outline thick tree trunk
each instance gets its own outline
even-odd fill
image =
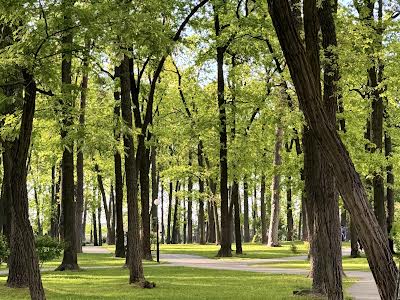
[[[267,244],[268,240],[267,231],[267,224],[266,213],[265,194],[266,186],[265,179],[266,181],[265,175],[262,175],[261,178],[261,193],[260,197],[261,215],[261,240],[262,244]]]
[[[76,226],[76,218],[74,192],[74,166],[73,141],[69,141],[69,143],[64,146],[62,158],[62,186],[61,190],[63,225],[64,251],[63,259],[61,264],[56,270],[60,271],[69,270],[75,270],[79,269],[77,261],[77,248],[76,243],[77,239]],[[73,108],[74,102],[70,87],[72,83],[72,54],[71,49],[73,42],[73,31],[69,30],[62,33],[62,63],[61,67],[62,87],[62,95],[61,104],[63,108],[62,119],[61,140],[68,140],[68,132],[73,125],[74,121],[73,117],[70,112]],[[73,2],[69,0],[63,0],[62,4],[65,9],[64,24],[67,28],[71,26],[72,20],[69,7],[73,6]]]
[[[123,187],[122,168],[121,155],[117,148],[114,151],[114,165],[115,187],[115,194],[116,216],[116,242],[115,257],[125,258],[125,239],[123,221]],[[119,145],[121,135],[119,130],[120,124],[120,92],[114,92],[114,99],[116,102],[114,108],[114,138]]]
[[[249,211],[248,192],[248,184],[245,178],[244,183],[243,191],[244,190],[243,202],[243,206],[244,214],[243,212],[244,236],[244,242],[246,243],[250,242],[250,236],[249,217]]]
[[[136,159],[135,160],[133,137],[130,133],[125,133],[123,138],[126,151],[125,154],[125,165],[126,183],[128,210],[128,263],[130,274],[129,283],[140,283],[144,281],[144,275],[142,263],[142,250],[140,238],[139,206],[138,203],[138,181]],[[121,63],[121,104],[122,118],[128,128],[132,129],[132,116],[130,92],[129,67],[129,60],[127,56],[125,56]]]
[[[313,75],[313,71],[307,59],[305,51],[296,29],[289,3],[285,0],[268,0],[270,14],[292,77],[299,101],[307,122],[312,129],[318,143],[321,147],[324,158],[331,163],[331,170],[337,181],[337,186],[354,221],[367,255],[368,260],[379,290],[382,299],[391,299],[395,297],[397,273],[398,272],[387,243],[386,233],[382,231],[369,205],[367,195],[362,185],[360,177],[356,171],[348,153],[337,132],[335,127],[330,123],[323,106],[321,96],[318,92],[318,86]]]
[[[275,139],[274,162],[274,167],[275,169],[272,181],[271,190],[271,213],[269,229],[268,236],[268,246],[275,247],[280,245],[278,237],[278,232],[280,217],[280,185],[281,177],[277,169],[281,164],[281,155],[282,143],[283,129],[281,124],[277,124],[275,135],[276,141]]]
[[[36,300],[46,299],[41,279],[38,260],[35,248],[33,231],[29,220],[27,190],[26,182],[27,170],[26,166],[31,137],[36,98],[36,84],[33,78],[28,72],[24,70],[23,75],[25,86],[25,92],[24,101],[21,124],[19,135],[12,152],[13,153],[11,175],[13,182],[11,186],[11,197],[12,201],[11,210],[11,218],[12,220],[10,244],[11,254],[10,260],[17,260],[22,263],[23,272],[26,272],[28,276],[28,281],[31,299]],[[13,268],[10,264],[9,269],[9,279],[12,279]],[[7,282],[9,286],[16,281],[9,280]],[[15,251],[18,247],[21,251]]]

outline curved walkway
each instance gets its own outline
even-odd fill
[[[197,268],[202,268],[224,270],[232,270],[264,273],[298,275],[307,275],[309,270],[299,269],[292,269],[254,266],[257,264],[261,264],[277,262],[284,262],[296,260],[305,260],[306,256],[298,256],[275,259],[257,259],[235,260],[230,260],[212,259],[194,255],[174,254],[161,254],[161,260],[170,263],[167,265]],[[346,275],[353,278],[357,278],[358,281],[350,287],[347,291],[353,300],[379,300],[380,298],[379,294],[372,275],[370,272],[354,271],[346,271]]]

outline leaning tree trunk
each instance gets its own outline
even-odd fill
[[[276,139],[275,143],[274,158],[274,167],[275,169],[272,181],[271,190],[272,197],[271,198],[271,213],[269,229],[268,236],[268,246],[274,247],[279,246],[278,231],[280,216],[280,185],[281,177],[277,169],[281,164],[281,157],[282,141],[283,131],[282,124],[277,124],[275,135]]]
[[[354,221],[367,255],[368,260],[382,299],[394,299],[397,283],[397,269],[388,246],[386,234],[381,229],[368,202],[368,198],[359,175],[356,171],[348,153],[337,132],[336,127],[332,125],[324,109],[321,96],[318,92],[318,85],[315,80],[312,69],[309,63],[301,40],[298,34],[288,0],[268,0],[269,11],[296,89],[301,108],[308,124],[313,130],[315,136],[321,148],[323,157],[331,163],[331,170],[337,181],[337,186]]]
[[[106,194],[104,187],[103,180],[98,164],[95,165],[95,170],[97,174],[97,180],[101,195],[103,205],[106,219],[107,233],[107,244],[110,244],[110,237],[112,236],[111,217],[111,212],[112,208],[107,205],[107,201]],[[100,218],[99,220],[99,227],[100,225]],[[100,212],[101,210],[101,204],[100,207]],[[99,243],[102,244],[102,242]]]
[[[138,194],[137,169],[136,160],[134,154],[134,149],[133,136],[129,133],[125,133],[123,137],[125,149],[125,166],[128,213],[128,265],[130,272],[129,284],[140,283],[144,281],[144,275],[142,261],[142,251],[140,237],[140,231]],[[121,104],[122,118],[128,128],[132,129],[132,116],[130,92],[129,67],[129,59],[125,54],[121,64]]]
[[[21,250],[17,259],[23,263],[23,267],[28,276],[28,281],[31,299],[36,300],[46,299],[41,279],[38,259],[35,248],[33,231],[29,219],[29,213],[26,180],[27,172],[26,166],[28,153],[30,145],[36,97],[36,83],[31,75],[24,69],[23,74],[25,85],[25,92],[24,101],[21,124],[18,140],[15,142],[15,146],[13,150],[13,163],[11,173],[11,178],[13,178],[13,183],[11,186],[11,195],[12,203],[11,207],[12,221],[10,250],[14,250],[19,247]],[[11,266],[9,271],[11,276],[12,271]]]

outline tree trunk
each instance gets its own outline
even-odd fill
[[[248,199],[248,185],[246,179],[244,181],[244,188],[243,186],[244,193],[243,202],[244,202],[243,206],[244,212],[243,217],[244,215],[244,222],[243,220],[244,226],[244,242],[246,243],[250,242],[250,236],[249,217],[249,209],[248,204],[249,206]]]
[[[169,198],[168,209],[167,228],[167,234],[166,243],[169,244],[171,243],[171,226],[172,208],[173,190],[173,185],[172,181],[170,181],[169,188]]]
[[[287,199],[287,239],[288,241],[292,241],[293,239],[293,221],[292,202],[292,198],[291,179],[292,181],[291,176],[288,176],[288,184],[286,193]]]
[[[204,199],[203,201],[204,193],[204,183],[203,178],[199,177],[199,202],[198,223],[198,230],[199,234],[198,239],[199,244],[203,244],[202,245],[206,243],[205,236],[205,227],[204,220],[205,222],[204,209]],[[198,146],[198,165],[200,169],[200,172],[202,172],[204,167],[203,148],[201,143],[199,143]]]
[[[115,257],[125,258],[125,238],[123,222],[123,187],[122,168],[121,155],[117,148],[114,151],[114,164],[115,186],[115,193],[116,215],[116,242]],[[114,108],[114,138],[119,145],[121,135],[119,130],[120,124],[120,92],[114,92],[114,99],[116,102]]]
[[[42,236],[43,234],[43,230],[41,222],[40,210],[40,206],[39,201],[37,189],[38,188],[35,182],[34,183],[34,194],[36,209],[36,214],[37,230],[37,234],[38,236]]]
[[[193,186],[192,176],[189,176],[188,181],[188,193],[189,195],[188,200],[187,219],[187,243],[192,245],[193,241],[193,213],[192,204],[193,196],[192,198]],[[189,153],[189,166],[193,165],[192,164],[192,156],[190,151]]]
[[[19,135],[18,139],[14,145],[12,162],[11,177],[13,180],[11,187],[11,218],[12,220],[10,245],[11,255],[10,260],[19,260],[22,264],[23,272],[28,274],[28,281],[31,299],[36,300],[46,299],[41,279],[38,259],[35,248],[33,231],[29,219],[29,213],[26,182],[27,172],[27,160],[31,139],[33,119],[35,110],[36,94],[36,84],[33,77],[25,70],[22,71],[25,84],[25,89],[24,102]],[[13,268],[11,263],[9,267],[9,277],[7,281],[8,285],[15,283],[12,279]],[[18,247],[21,251],[15,251]]]
[[[144,275],[142,263],[142,250],[140,238],[140,230],[138,197],[138,181],[136,159],[135,160],[133,137],[130,133],[125,133],[123,138],[126,151],[125,156],[125,165],[126,183],[128,210],[128,264],[130,273],[129,284],[144,282]],[[121,63],[121,104],[122,118],[126,125],[131,129],[133,128],[130,92],[129,65],[129,61],[128,57],[124,55],[124,58]]]
[[[110,245],[115,245],[115,238],[116,230],[115,232],[116,218],[116,211],[115,202],[114,189],[113,184],[111,184],[110,191],[110,199],[109,206],[110,210],[111,228],[109,242]]]
[[[387,178],[386,177],[387,185],[386,199],[387,207],[387,227],[389,238],[389,246],[393,254],[395,253],[394,248],[394,243],[393,238],[391,234],[392,229],[394,220],[394,192],[393,188],[394,186],[394,182],[393,165],[390,160],[392,156],[392,142],[389,133],[385,133],[385,155],[389,162],[386,168]]]
[[[98,209],[98,216],[97,214],[98,220],[98,238],[99,246],[102,246],[103,242],[102,229],[101,219],[102,209],[101,204],[99,204]]]
[[[77,262],[76,229],[76,220],[74,192],[74,166],[73,141],[69,141],[69,143],[64,146],[62,158],[62,197],[63,234],[64,242],[64,253],[62,263],[56,270],[58,271],[71,270],[75,270],[80,269]],[[72,54],[71,49],[73,42],[73,31],[69,30],[62,33],[62,64],[61,68],[62,86],[62,95],[61,104],[63,108],[62,113],[62,119],[61,140],[67,140],[68,132],[73,125],[74,119],[70,112],[73,108],[74,102],[70,87],[72,83]],[[63,0],[62,4],[65,9],[64,23],[67,28],[71,26],[72,20],[69,7],[73,5],[70,0]]]
[[[112,236],[111,217],[111,212],[112,208],[107,206],[107,202],[106,193],[104,187],[103,180],[98,164],[95,164],[95,170],[97,174],[97,180],[100,191],[106,219],[107,233],[107,244],[110,244],[110,237]],[[101,210],[101,205],[100,203],[100,208],[99,213]],[[100,225],[100,218],[99,220],[99,227]],[[101,246],[102,242],[100,242]]]
[[[307,216],[306,199],[306,194],[303,190],[301,196],[301,210],[302,226],[302,231],[301,240],[304,241],[309,241],[308,226]]]
[[[83,188],[84,184],[84,157],[82,148],[83,144],[78,142],[77,145],[77,151],[76,172],[77,176],[76,193],[76,239],[76,250],[79,254],[82,252],[82,235],[80,234],[82,231],[82,219],[84,200],[84,192]],[[83,136],[82,140],[84,140],[85,122],[85,115],[86,103],[88,84],[88,59],[90,44],[90,40],[86,41],[84,54],[83,67],[83,74],[81,86],[80,110],[79,121],[79,128],[80,132]]]
[[[356,228],[354,223],[351,219],[350,226],[350,234],[351,248],[351,252],[350,256],[353,258],[357,258],[360,257],[359,249],[358,244],[358,236]]]
[[[214,210],[214,206],[211,200],[207,202],[208,216],[208,235],[207,242],[210,243],[215,243],[216,239],[216,235],[215,237],[216,232],[215,223]]]
[[[261,240],[262,244],[267,244],[268,240],[267,233],[267,225],[266,212],[265,195],[266,185],[265,181],[266,179],[264,174],[262,174],[261,179],[261,193],[260,197],[261,215]]]
[[[392,258],[390,250],[387,244],[386,231],[384,234],[370,208],[365,190],[362,185],[360,177],[356,171],[348,153],[337,132],[335,127],[330,123],[323,106],[321,96],[318,92],[318,86],[316,82],[310,65],[307,59],[305,51],[295,26],[290,6],[287,0],[268,0],[270,14],[295,86],[299,101],[307,122],[312,129],[318,143],[321,147],[324,158],[331,163],[331,170],[337,181],[337,185],[351,216],[355,218],[355,224],[366,252],[368,260],[379,290],[382,299],[391,299],[395,297],[397,273],[397,268]]]
[[[231,201],[233,202],[234,208],[234,220],[235,238],[236,250],[236,254],[242,254],[242,242],[241,233],[240,218],[239,197],[239,185],[237,181],[234,181],[232,187],[232,197]]]
[[[226,50],[226,46],[219,46],[217,49],[217,89],[219,113],[219,144],[220,180],[221,215],[221,242],[220,240],[221,247],[218,253],[218,257],[228,257],[232,256],[231,243],[231,220],[229,215],[228,186],[228,168],[227,159],[228,155],[227,140],[226,107],[226,102],[224,92],[225,87],[223,70],[224,56]],[[214,12],[214,19],[215,31],[217,36],[221,35],[221,30],[219,17],[217,12]]]
[[[97,228],[96,213],[94,208],[92,214],[92,218],[93,234],[94,246],[99,246],[97,231]]]
[[[86,242],[86,229],[87,217],[88,205],[88,201],[86,200],[84,204],[84,213],[83,218],[82,229],[81,234],[83,243],[84,242]]]
[[[178,239],[179,226],[178,221],[178,215],[179,203],[180,201],[177,195],[178,192],[180,188],[180,184],[179,181],[177,181],[175,191],[175,203],[173,219],[172,234],[172,244],[176,244],[179,242]]]
[[[56,184],[56,166],[54,165],[52,166],[51,175],[52,180],[51,178],[52,183],[51,188],[51,197],[50,218],[50,236],[53,238],[58,238],[58,232],[57,228],[58,226],[57,209],[58,203],[57,199]]]
[[[156,148],[154,145],[151,149],[151,177],[152,185],[151,183],[152,195],[151,207],[152,227],[152,232],[156,233],[157,229],[158,215],[158,209],[157,204],[156,206],[154,202],[158,197],[158,182],[157,173],[156,152]]]
[[[164,187],[162,183],[161,185],[161,243],[164,244],[165,242],[165,234],[164,217]]]
[[[255,184],[254,188],[254,192],[252,206],[252,211],[253,211],[252,215],[253,219],[252,221],[253,233],[253,237],[256,236],[257,226],[257,188]]]
[[[275,143],[274,158],[274,167],[275,169],[272,181],[271,190],[272,195],[271,200],[271,213],[269,229],[268,236],[268,246],[273,247],[279,246],[278,232],[280,217],[280,183],[281,177],[277,169],[281,164],[281,156],[280,152],[282,147],[282,141],[283,131],[282,124],[277,124],[275,135],[276,139]]]
[[[151,163],[149,158],[150,154],[149,150],[144,147],[144,141],[139,141],[139,146],[143,144],[141,153],[143,153],[140,160],[137,163],[140,169],[140,181],[141,203],[141,209],[142,231],[142,254],[144,259],[149,260],[153,260],[151,252],[150,227],[150,206],[149,208],[150,197],[149,193],[150,189],[149,181],[150,163]]]

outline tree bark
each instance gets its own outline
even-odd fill
[[[393,254],[395,253],[394,248],[394,242],[392,237],[391,232],[393,226],[394,218],[394,189],[393,191],[394,182],[393,165],[390,160],[392,156],[392,142],[389,133],[385,133],[385,155],[389,162],[386,169],[387,177],[386,176],[387,186],[386,198],[387,208],[387,228],[389,236],[389,246]]]
[[[77,248],[76,243],[77,239],[76,226],[76,213],[75,211],[76,205],[74,197],[74,166],[73,141],[68,141],[63,150],[62,161],[62,197],[63,234],[64,242],[64,253],[62,263],[56,270],[58,271],[71,270],[75,270],[79,269],[77,261]],[[62,119],[61,139],[67,141],[68,139],[68,132],[73,125],[73,117],[69,111],[74,108],[74,100],[71,92],[72,76],[72,54],[71,50],[73,42],[73,31],[68,30],[62,33],[62,64],[61,68],[62,86],[62,97],[61,104],[63,108]],[[70,27],[72,20],[69,7],[73,6],[73,0],[63,0],[62,4],[65,9],[64,22],[65,27]]]
[[[84,157],[82,148],[83,144],[78,142],[77,147],[77,151],[76,172],[77,176],[76,193],[76,239],[76,251],[81,254],[82,250],[82,235],[80,234],[82,231],[82,219],[84,200],[84,192],[83,188],[84,182]],[[88,82],[88,53],[90,46],[90,41],[86,41],[84,57],[83,64],[83,75],[81,85],[80,111],[79,120],[79,126],[80,134],[83,135],[84,140],[85,118],[86,100],[87,96]]]
[[[302,111],[303,111],[308,125],[312,128],[318,143],[321,147],[324,158],[331,163],[331,170],[337,181],[337,185],[347,208],[354,220],[367,255],[368,260],[379,290],[382,299],[391,299],[395,297],[397,272],[396,266],[392,258],[390,250],[387,244],[386,232],[382,231],[368,203],[367,196],[361,182],[360,177],[356,171],[348,153],[337,132],[336,127],[331,124],[325,112],[312,69],[307,59],[305,51],[295,26],[291,10],[287,0],[268,0],[269,11],[294,83]]]
[[[156,148],[154,145],[151,149],[151,177],[152,185],[151,183],[152,195],[151,213],[152,221],[152,231],[156,233],[157,229],[158,215],[158,209],[157,204],[156,206],[154,202],[158,197],[158,184],[157,171],[156,152]]]
[[[249,209],[248,204],[249,206],[248,199],[248,184],[245,177],[243,191],[244,189],[243,206],[244,212],[243,217],[244,215],[244,222],[243,220],[244,226],[244,242],[246,243],[250,242],[250,236],[249,217]]]
[[[116,242],[115,257],[125,258],[125,238],[123,222],[123,187],[122,168],[121,155],[118,149],[114,149],[114,166],[115,188],[115,194],[116,216]],[[114,98],[115,102],[114,109],[114,137],[118,145],[120,142],[120,136],[121,138],[120,129],[121,124],[120,119],[120,92],[114,92]],[[118,68],[116,68],[116,73],[118,73]]]
[[[282,148],[282,143],[283,129],[281,124],[277,124],[275,135],[276,141],[275,139],[274,162],[274,169],[275,169],[272,181],[271,190],[272,195],[271,200],[271,213],[269,229],[268,236],[268,246],[273,247],[279,246],[278,232],[280,217],[280,185],[281,177],[278,169],[281,164],[281,156],[280,152]]]
[[[267,222],[265,198],[266,183],[265,182],[266,179],[264,174],[262,174],[261,179],[261,193],[260,198],[261,204],[260,202],[261,210],[261,240],[262,244],[267,244],[268,240],[267,231]]]
[[[11,186],[11,220],[12,220],[10,245],[11,253],[9,271],[9,277],[7,281],[9,286],[16,283],[12,280],[13,272],[12,260],[21,262],[24,274],[26,272],[28,276],[28,281],[31,299],[36,300],[41,300],[46,298],[42,284],[38,259],[35,248],[33,231],[29,219],[29,213],[26,180],[27,174],[27,160],[31,139],[33,119],[35,110],[36,94],[36,84],[32,75],[28,71],[24,70],[22,72],[25,88],[24,102],[20,130],[18,138],[14,145],[12,153],[13,153],[11,175],[13,182]],[[21,251],[14,251],[19,248]]]

